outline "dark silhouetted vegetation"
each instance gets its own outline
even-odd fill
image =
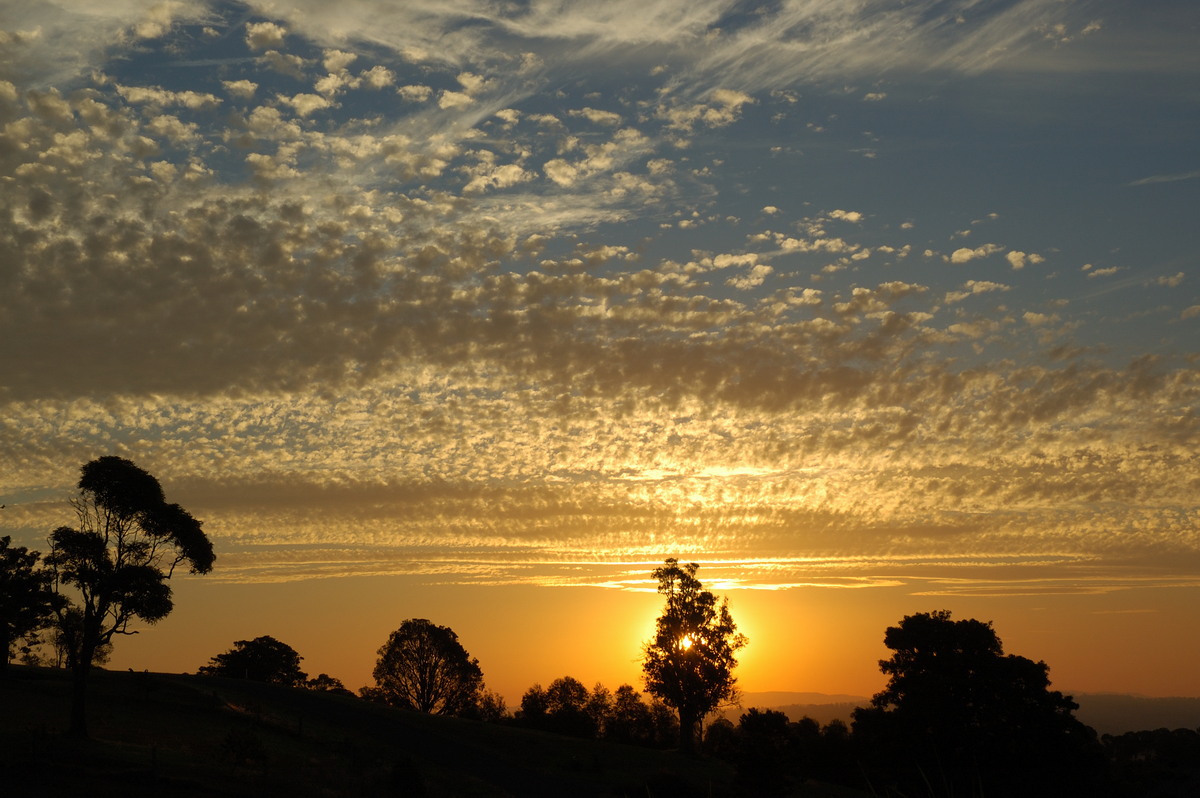
[[[705,590],[695,575],[699,566],[695,562],[681,566],[676,559],[671,558],[652,573],[658,584],[658,593],[666,598],[664,610],[657,620],[655,638],[646,645],[643,666],[646,690],[678,712],[681,748],[689,753],[696,750],[701,724],[705,716],[735,695],[735,652],[748,642],[737,631],[725,599],[718,604],[716,596]]]
[[[53,619],[59,598],[53,590],[54,573],[39,565],[40,553],[20,546],[11,546],[11,536],[0,537],[0,672],[6,671],[10,660],[22,643],[27,652],[37,641],[37,633],[49,626]]]
[[[732,768],[721,761],[700,761],[670,752],[568,737],[515,726],[425,714],[324,692],[215,677],[97,671],[92,680],[93,737],[86,741],[65,736],[71,687],[68,673],[16,665],[0,687],[0,750],[4,751],[0,796],[86,795],[90,798],[200,798],[206,796],[316,798],[388,798],[421,795],[437,798],[519,796],[523,798],[665,798],[682,795],[732,797]]]
[[[71,631],[68,665],[73,670],[75,685],[71,713],[71,731],[77,736],[87,736],[86,683],[97,649],[111,643],[115,635],[137,633],[128,626],[135,619],[152,624],[166,617],[173,608],[169,580],[177,567],[185,562],[193,573],[208,573],[216,560],[212,546],[197,520],[177,504],[167,504],[159,480],[126,459],[108,455],[82,465],[78,497],[71,502],[78,520],[77,528],[60,526],[50,534],[51,552],[44,558],[60,589],[71,588],[74,594],[57,606],[61,628]],[[68,620],[70,612],[78,612],[77,629]]]
[[[362,690],[363,697],[391,705],[431,714],[465,716],[477,714],[483,683],[482,672],[476,659],[470,657],[452,630],[423,619],[410,619],[403,622],[380,649],[373,675],[376,686]]]
[[[570,736],[657,748],[671,748],[678,743],[678,726],[674,711],[658,700],[646,702],[638,691],[626,683],[612,692],[599,683],[590,691],[578,680],[568,676],[557,679],[546,689],[536,684],[527,690],[514,717],[514,723],[527,727]]]
[[[886,631],[885,645],[896,653],[879,665],[890,680],[883,691],[854,713],[854,736],[878,789],[903,794],[932,789],[949,794],[1028,795],[1058,795],[1081,784],[1101,758],[1094,733],[1074,718],[1075,702],[1050,688],[1046,664],[1003,653],[1001,642],[989,623],[972,620],[953,620],[947,611],[910,615]]]
[[[307,689],[321,692],[326,692],[353,697],[354,693],[345,687],[341,680],[324,673],[320,673],[315,677],[309,679],[302,684]]]
[[[217,676],[289,686],[310,686],[306,683],[307,675],[300,668],[302,657],[291,647],[270,636],[261,636],[253,639],[236,641],[232,649],[211,658],[209,664],[200,667],[197,672],[202,675]],[[312,685],[313,689],[331,689],[335,681],[337,687],[342,687],[340,682],[322,674],[325,679],[317,685]]]

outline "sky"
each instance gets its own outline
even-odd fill
[[[0,515],[0,533],[43,551],[48,531],[73,519],[69,503],[82,463],[108,453],[133,459],[203,523],[218,555],[211,575],[175,579],[176,613],[117,646],[112,666],[190,672],[237,641],[269,633],[298,649],[306,667],[363,687],[386,635],[412,616],[453,627],[492,687],[510,698],[560,676],[639,685],[639,658],[661,604],[649,573],[668,556],[694,562],[750,639],[738,671],[741,688],[869,695],[882,687],[883,631],[908,614],[938,609],[993,622],[1008,652],[1048,662],[1055,687],[1078,691],[1200,696],[1200,235],[1200,7],[1190,0],[774,0],[556,0],[180,2],[0,0]]]

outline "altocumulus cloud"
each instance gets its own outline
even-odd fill
[[[587,583],[621,585],[622,562],[653,561],[664,549],[756,563],[760,584],[871,584],[915,563],[995,563],[1054,569],[1164,555],[1179,562],[1196,557],[1197,371],[1178,351],[1101,352],[1122,327],[1073,310],[1071,298],[1100,268],[1079,275],[1053,247],[995,228],[993,243],[939,251],[963,221],[930,219],[941,235],[917,233],[910,208],[848,211],[845,197],[795,199],[744,165],[744,151],[804,110],[779,88],[863,81],[845,100],[873,111],[902,101],[904,85],[862,88],[880,75],[973,75],[1016,68],[1021,52],[1051,58],[1047,25],[1084,26],[1061,4],[1018,2],[955,27],[931,13],[945,4],[767,4],[759,15],[727,2],[465,4],[448,10],[298,2],[272,5],[178,4],[147,11],[59,6],[23,10],[5,37],[0,79],[0,257],[3,284],[0,443],[17,510],[10,518],[31,540],[54,525],[75,465],[105,451],[127,454],[179,488],[227,552],[228,579],[269,580],[405,572],[469,581],[560,580],[556,565],[587,560]],[[1193,301],[1150,313],[1163,326],[1195,317]],[[1170,286],[1147,280],[1135,289],[1154,296]],[[857,152],[863,131],[853,130],[843,149]]]

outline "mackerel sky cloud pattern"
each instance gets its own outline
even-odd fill
[[[665,553],[712,561],[709,578],[731,587],[908,585],[932,594],[1061,593],[1200,583],[1200,396],[1197,249],[1197,10],[1191,2],[786,2],[138,3],[5,2],[0,46],[0,478],[5,530],[32,546],[58,523],[78,465],[104,452],[128,456],[158,476],[200,518],[221,553],[215,580],[258,582],[400,573],[469,584],[589,584],[645,590],[643,571]]]

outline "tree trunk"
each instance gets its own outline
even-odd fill
[[[688,755],[694,755],[698,752],[697,735],[699,720],[694,711],[681,708],[679,712],[680,751]]]
[[[90,661],[82,663],[77,663],[72,670],[73,677],[71,710],[69,734],[73,737],[80,738],[87,738],[88,734],[86,714],[86,692],[88,671],[90,667]]]
[[[87,685],[87,678],[91,668],[97,645],[95,638],[85,627],[80,634],[81,639],[75,660],[71,666],[73,676],[72,699],[69,734],[73,737],[86,739],[88,735],[86,711]]]
[[[7,673],[9,666],[9,647],[11,643],[7,631],[7,624],[5,624],[3,630],[0,630],[0,675]]]

